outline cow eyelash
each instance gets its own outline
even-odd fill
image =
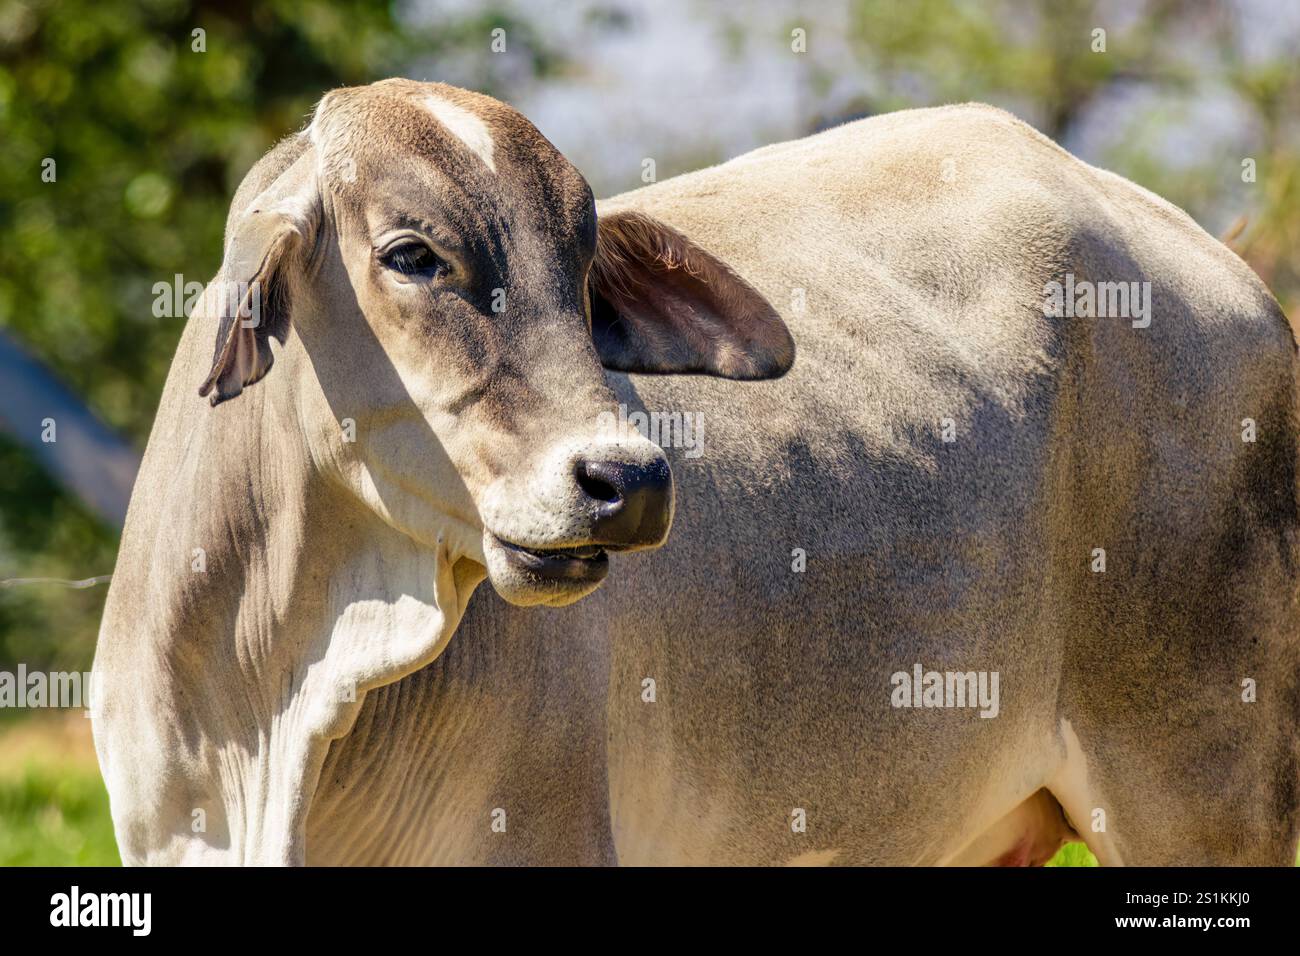
[[[388,268],[407,276],[435,277],[448,271],[448,264],[422,242],[406,242],[384,252],[379,257],[382,264]]]

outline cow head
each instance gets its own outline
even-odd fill
[[[615,404],[603,371],[709,374],[733,378],[778,377],[794,359],[790,334],[769,304],[728,267],[661,222],[631,211],[598,220],[591,192],[583,177],[519,114],[495,100],[442,85],[393,80],[329,93],[270,185],[232,213],[221,275],[213,365],[200,390],[214,405],[232,400],[272,371],[271,339],[300,338],[331,412],[304,423],[312,458],[388,521],[419,541],[450,540],[450,553],[482,565],[501,596],[515,604],[566,604],[595,590],[608,571],[608,553],[658,547],[667,536],[673,511],[672,473],[660,449],[633,431],[614,435],[599,427]]]

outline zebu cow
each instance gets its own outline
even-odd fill
[[[327,95],[308,130],[284,142],[252,170],[233,203],[221,280],[260,280],[269,287],[261,324],[250,330],[213,294],[185,331],[135,492],[96,659],[105,687],[95,734],[127,862],[1041,863],[1066,839],[1083,838],[1104,863],[1291,863],[1299,834],[1295,341],[1276,303],[1248,267],[1178,210],[1125,180],[1083,164],[1007,114],[978,105],[906,112],[858,122],[615,198],[593,215],[586,184],[523,118],[495,101],[440,86],[393,81]],[[596,427],[617,409],[704,415],[704,455],[670,447],[677,511],[664,547],[616,560],[604,587],[605,551],[658,545],[672,508],[660,451],[637,436]],[[1126,315],[1089,318],[1073,291],[1136,282]]]

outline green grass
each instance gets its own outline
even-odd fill
[[[1045,866],[1051,867],[1097,867],[1098,863],[1095,857],[1083,843],[1076,842],[1066,844],[1058,852]]]
[[[106,791],[97,771],[55,771],[43,766],[30,766],[11,776],[0,777],[0,865],[93,866],[117,866],[120,862],[116,847]]]
[[[14,778],[0,778],[0,865],[47,865],[115,866],[119,864],[106,793],[97,772],[59,770],[32,766]],[[1096,859],[1082,843],[1071,843],[1062,848],[1046,866],[1089,867],[1098,865]]]
[[[0,866],[44,865],[117,866],[120,862],[115,843],[107,795],[98,773],[92,770],[28,766],[15,775],[0,777]],[[1046,866],[1097,866],[1097,861],[1082,843],[1071,843],[1062,848]]]
[[[115,866],[120,863],[115,843],[107,796],[91,745],[89,723],[75,714],[6,720],[0,716],[0,866],[45,865]],[[1096,867],[1098,861],[1082,842],[1066,844],[1047,864],[1051,867]]]
[[[120,862],[115,843],[107,795],[97,771],[53,769],[42,766],[28,766],[17,776],[0,778],[0,866],[44,865],[117,866]],[[1083,843],[1071,843],[1064,846],[1045,866],[1051,867],[1097,867],[1097,860]]]

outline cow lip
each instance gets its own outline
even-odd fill
[[[606,554],[606,546],[594,544],[556,548],[534,548],[514,543],[497,537],[500,544],[511,551],[525,554],[544,559],[562,559],[597,560]]]
[[[608,569],[607,547],[593,544],[562,548],[531,548],[496,537],[497,541],[503,548],[511,565],[543,578],[557,580],[589,581],[593,579],[603,578]]]

